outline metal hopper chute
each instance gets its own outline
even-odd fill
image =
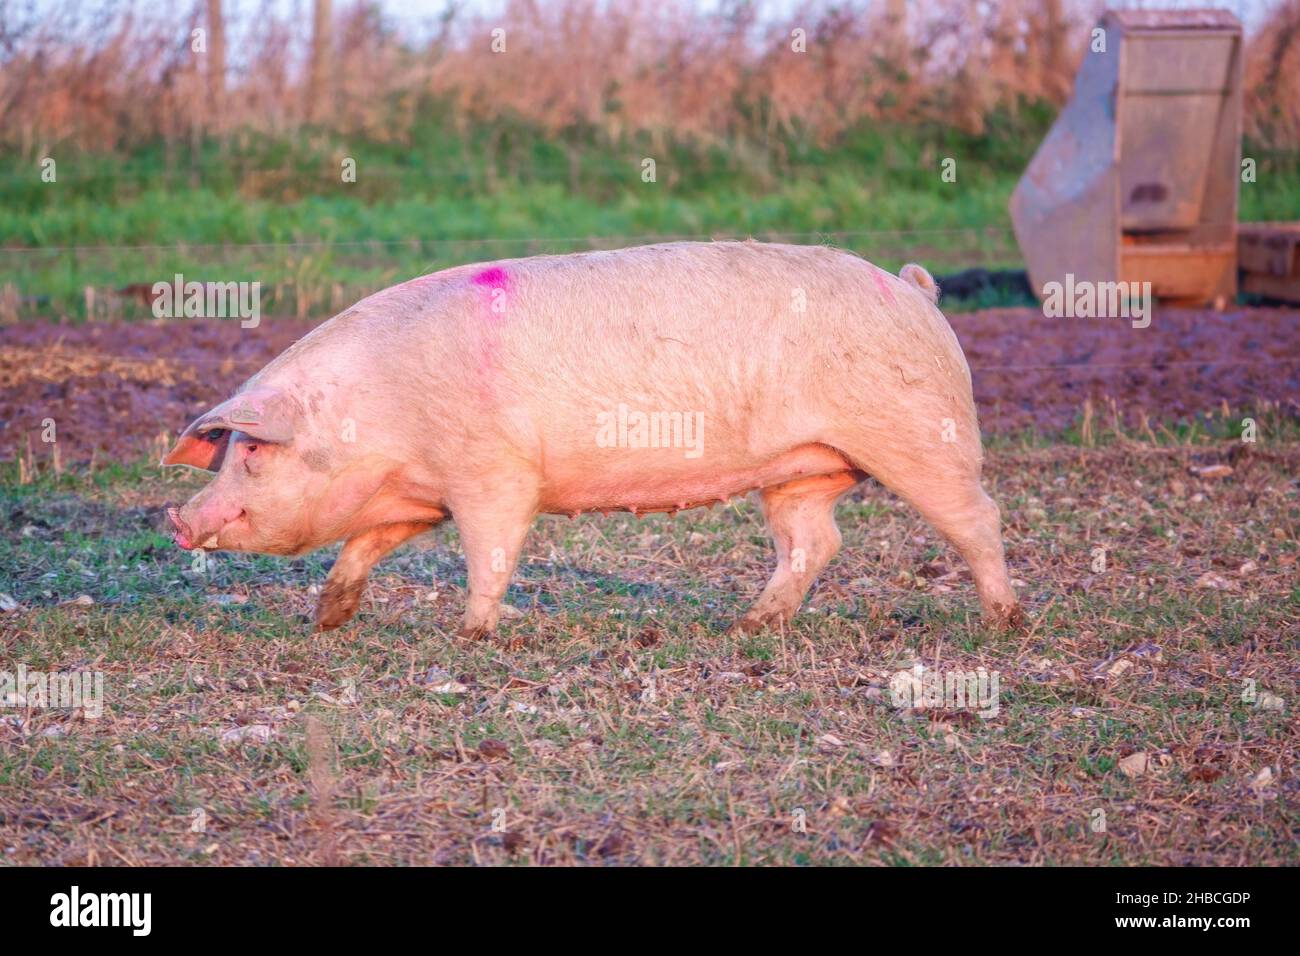
[[[1152,293],[1163,300],[1189,304],[1228,301],[1236,292],[1236,223],[1240,157],[1242,43],[1240,23],[1227,11],[1168,10],[1164,11],[1107,11],[1098,25],[1077,76],[1074,94],[1036,153],[1010,200],[1013,225],[1034,289],[1041,295],[1046,283],[1074,281],[1152,283]]]

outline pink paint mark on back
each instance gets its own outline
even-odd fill
[[[873,266],[872,272],[875,283],[883,298],[887,299],[892,306],[896,302],[892,289],[889,287],[888,278],[893,278],[877,267]]]
[[[508,275],[505,269],[494,266],[483,270],[473,276],[471,281],[478,286],[493,289],[506,289],[508,282]]]
[[[483,290],[485,297],[481,304],[483,324],[480,329],[481,338],[477,345],[476,370],[479,398],[486,403],[491,403],[496,397],[496,380],[499,376],[500,334],[508,309],[509,275],[503,267],[491,266],[475,273],[470,280],[473,285]]]
[[[471,283],[483,291],[484,295],[481,305],[482,318],[487,325],[495,327],[504,323],[509,305],[508,297],[510,277],[504,267],[492,266],[475,273],[471,278]]]

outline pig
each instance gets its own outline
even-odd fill
[[[423,276],[376,293],[312,330],[245,383],[235,395],[189,424],[162,463],[214,471],[216,477],[184,506],[167,510],[179,547],[299,555],[342,540],[315,612],[319,629],[337,628],[355,616],[372,566],[396,547],[451,517],[459,529],[467,563],[468,595],[461,637],[492,633],[529,527],[538,514],[679,512],[754,493],[776,547],[776,572],[736,627],[744,631],[784,626],[842,543],[834,516],[836,502],[870,475],[911,504],[968,562],[987,621],[1002,627],[1019,627],[1023,618],[1005,563],[998,508],[981,487],[982,448],[968,367],[956,336],[937,305],[937,284],[922,266],[906,265],[897,276],[834,248],[748,242],[672,243],[462,266]]]

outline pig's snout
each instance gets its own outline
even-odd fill
[[[171,507],[166,510],[166,515],[172,527],[173,540],[181,548],[187,550],[193,549],[195,545],[191,529],[181,516],[178,508]]]
[[[207,550],[219,549],[218,536],[236,522],[240,522],[248,516],[240,506],[210,499],[193,501],[181,508],[170,507],[165,511],[170,524],[174,542],[183,549],[189,550],[200,548]]]

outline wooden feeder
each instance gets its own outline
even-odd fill
[[[1242,290],[1271,299],[1300,304],[1300,222],[1241,223],[1238,236],[1239,262]]]
[[[1181,304],[1227,303],[1236,293],[1236,227],[1240,158],[1242,40],[1240,24],[1232,14],[1218,10],[1106,11],[1094,32],[1076,79],[1074,94],[1041,144],[1013,194],[1010,206],[1014,229],[1035,291],[1041,296],[1045,285],[1073,275],[1075,282],[1150,282],[1156,298]]]

